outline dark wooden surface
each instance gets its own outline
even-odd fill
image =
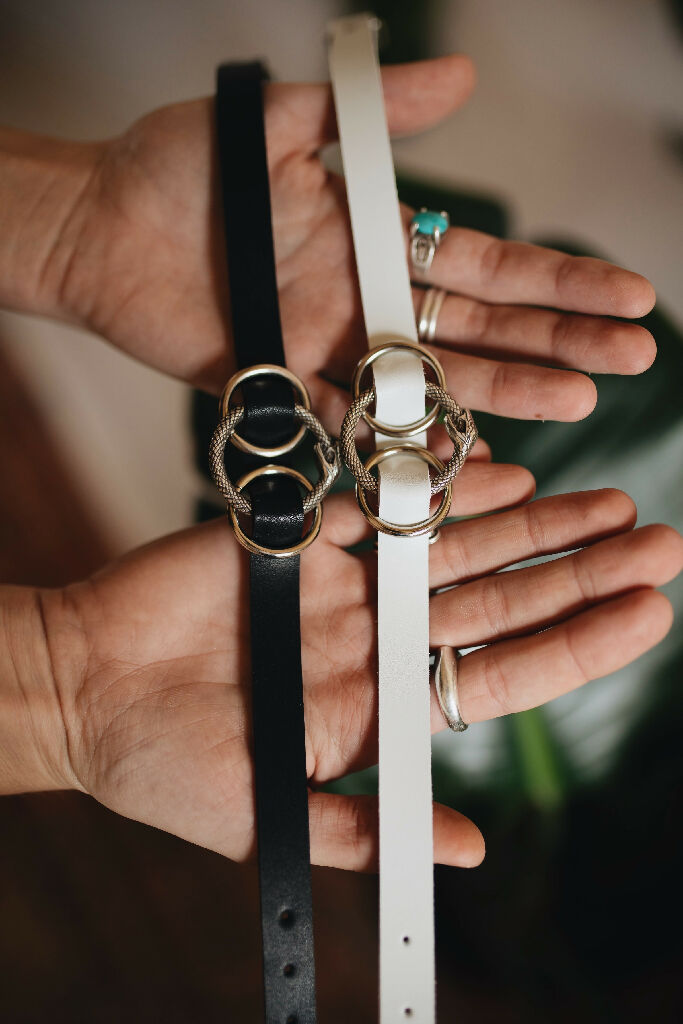
[[[118,817],[85,796],[65,793],[4,798],[1,805],[2,837],[0,864],[3,882],[0,952],[3,980],[0,996],[0,1019],[4,1022],[118,1022],[123,1020],[182,1022],[257,1022],[260,1018],[260,973],[256,875],[253,865],[238,865],[150,828]],[[374,879],[321,869],[314,870],[320,1024],[375,1020]]]

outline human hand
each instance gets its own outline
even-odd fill
[[[247,562],[223,518],[164,539],[131,554],[84,583],[41,593],[43,618],[61,718],[51,757],[63,786],[81,788],[112,809],[239,860],[252,856],[255,844],[249,713]],[[630,662],[662,639],[672,622],[668,599],[651,589],[675,576],[683,561],[683,543],[675,531],[659,525],[632,531],[636,509],[624,493],[608,490],[545,498],[519,508],[442,527],[441,540],[430,548],[431,587],[459,586],[431,597],[430,644],[466,647],[488,643],[459,662],[459,694],[463,718],[471,723],[536,706]],[[316,863],[361,870],[375,867],[377,852],[377,809],[373,799],[317,792],[319,785],[375,763],[377,756],[377,704],[373,600],[376,555],[352,556],[344,549],[370,533],[348,494],[328,499],[316,553],[302,558],[301,624],[312,859]],[[469,461],[458,480],[457,512],[471,515],[525,499],[532,481],[523,469]],[[475,826],[456,811],[436,805],[434,818],[435,858],[442,863],[472,867],[483,857],[483,839]],[[523,559],[569,550],[574,552],[547,563],[501,573],[496,571]],[[432,725],[435,732],[445,725],[432,690]]]
[[[8,195],[0,256],[0,302],[82,323],[144,362],[217,394],[234,369],[214,161],[212,100],[204,99],[159,109],[138,122],[121,137],[101,144],[24,142],[30,164],[20,163],[13,178],[0,173],[0,193]],[[597,373],[638,373],[651,365],[655,342],[644,328],[609,318],[641,316],[651,308],[655,294],[646,279],[599,260],[569,257],[555,251],[497,239],[453,226],[438,253],[428,280],[452,293],[442,307],[436,350],[458,402],[471,408],[513,417],[571,420],[587,416],[596,401],[595,385],[576,369]],[[318,153],[337,136],[330,90],[326,85],[273,84],[266,89],[266,123],[281,312],[288,366],[304,381],[328,430],[337,432],[349,401],[344,388],[359,357],[366,351],[343,180],[325,169]],[[393,134],[416,133],[450,114],[466,101],[473,84],[473,68],[467,57],[453,56],[383,70],[388,122]],[[15,193],[37,176],[41,202],[17,203]],[[39,175],[41,160],[54,165],[46,183]],[[412,212],[404,208],[406,229]]]

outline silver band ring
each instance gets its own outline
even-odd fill
[[[418,337],[421,342],[431,342],[435,338],[438,318],[447,293],[444,289],[428,288],[424,294],[418,316]]]
[[[436,693],[441,709],[450,729],[456,732],[464,732],[468,727],[461,715],[458,698],[457,683],[458,665],[461,655],[457,650],[449,646],[441,646],[439,650],[436,659],[434,672]]]

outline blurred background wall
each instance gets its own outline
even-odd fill
[[[646,438],[622,414],[642,397],[644,411],[680,405],[681,254],[683,77],[676,5],[657,0],[438,0],[380,4],[392,58],[465,51],[478,66],[478,90],[464,111],[423,137],[395,143],[396,165],[413,177],[498,206],[513,237],[551,239],[597,252],[647,275],[658,289],[660,315],[653,324],[665,361],[639,381],[599,380],[599,411],[584,425],[541,425],[504,437],[493,422],[482,430],[498,457],[528,462],[538,473],[542,492],[594,486],[623,486],[637,499],[642,523],[661,519],[683,526],[683,432],[673,412]],[[680,761],[661,767],[648,750],[626,747],[663,672],[672,687],[682,680],[675,635],[636,665],[532,715],[472,729],[454,745],[448,735],[435,741],[437,791],[488,825],[490,866],[460,884],[440,877],[441,1021],[496,1021],[681,1019],[673,974],[681,956],[668,931],[637,914],[639,872],[655,873],[671,833],[672,795],[680,781]],[[69,797],[6,801],[3,876],[16,891],[5,907],[20,934],[5,938],[2,954],[24,991],[0,1016],[11,1022],[142,1019],[251,1021],[259,1002],[253,873]],[[331,0],[222,0],[0,0],[0,121],[20,128],[88,140],[114,135],[154,106],[211,92],[218,61],[264,55],[277,78],[325,79],[324,25],[348,6]],[[192,461],[188,390],[81,332],[31,317],[0,313],[0,337],[7,364],[3,412],[11,435],[11,395],[22,392],[43,433],[25,437],[27,452],[50,440],[68,503],[50,520],[38,554],[11,567],[12,579],[55,584],[89,571],[106,558],[191,522],[201,485]],[[324,1021],[374,1020],[374,881],[317,871]],[[651,944],[652,964],[639,952],[632,967],[617,949],[603,919]],[[644,851],[628,812],[655,806],[656,850]],[[611,448],[589,457],[597,430],[619,420],[624,428]],[[37,532],[45,528],[38,484],[24,495]],[[566,906],[578,890],[599,916],[572,917]],[[612,859],[630,836],[636,857],[627,870]],[[620,756],[643,783],[613,776]],[[614,816],[601,847],[593,845],[608,807]],[[12,518],[10,493],[0,516],[4,544]],[[673,911],[668,891],[654,888],[647,897]],[[651,712],[653,722],[672,721],[670,705]],[[606,981],[585,965],[605,958]],[[593,856],[602,873],[578,870]],[[596,941],[587,947],[580,936],[592,928]],[[683,608],[680,584],[668,591]],[[653,986],[667,994],[648,1004]]]

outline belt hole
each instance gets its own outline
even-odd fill
[[[294,912],[290,909],[283,909],[279,915],[278,919],[281,926],[285,928],[289,928],[294,924],[295,916]]]
[[[285,1024],[298,1024],[298,1020],[299,1020],[298,1016],[295,1014],[290,1014],[286,1019]]]
[[[289,963],[284,966],[283,970],[283,974],[287,977],[291,977],[296,973],[296,969],[294,964]]]
[[[410,938],[408,935],[404,935],[402,939],[402,941],[404,945],[408,945],[410,942]]]
[[[412,1008],[408,1007],[407,1006],[404,1010],[404,1015],[407,1017],[411,1017],[413,1016],[413,1012]]]

